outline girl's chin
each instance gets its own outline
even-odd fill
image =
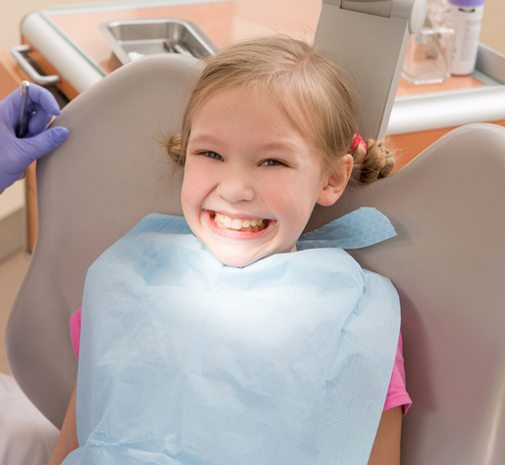
[[[234,241],[218,241],[206,242],[202,240],[208,249],[216,259],[225,265],[233,267],[244,267],[270,256],[281,253],[289,253],[296,252],[296,244],[286,250],[282,248],[276,247],[272,244],[264,244],[258,247],[247,247],[247,243]]]
[[[269,255],[267,252],[261,253],[261,251],[256,251],[240,250],[240,247],[231,247],[233,246],[226,247],[226,245],[221,245],[217,247],[209,247],[210,252],[214,255],[215,258],[225,265],[233,267],[244,267],[253,263]]]
[[[250,265],[259,259],[252,260],[248,260],[224,259],[217,259],[224,265],[229,267],[238,268],[242,268]]]

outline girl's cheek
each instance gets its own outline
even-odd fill
[[[202,176],[203,171],[198,165],[200,164],[193,162],[189,162],[184,166],[183,179],[183,189],[190,189],[192,185],[194,187],[199,185],[198,181]]]
[[[281,211],[288,210],[293,206],[293,202],[299,202],[300,198],[295,200],[292,198],[297,195],[296,191],[297,185],[293,181],[289,182],[281,177],[277,177],[269,180],[267,179],[259,179],[256,187],[257,191],[261,192],[263,197],[273,206]]]
[[[181,203],[184,205],[196,205],[201,202],[212,184],[212,181],[215,177],[212,172],[212,167],[209,167],[210,163],[203,163],[196,160],[186,164],[184,168],[183,181],[181,195]]]

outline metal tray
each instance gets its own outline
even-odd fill
[[[105,36],[112,50],[122,64],[126,64],[146,55],[165,53],[176,53],[193,56],[197,58],[203,58],[216,53],[217,48],[196,25],[188,21],[169,18],[157,18],[155,19],[129,20],[120,20],[108,22],[100,25],[100,29]]]

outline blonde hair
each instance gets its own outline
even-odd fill
[[[189,101],[183,119],[182,132],[171,137],[167,143],[167,149],[170,156],[180,164],[184,162],[193,116],[211,96],[224,89],[236,86],[260,86],[261,91],[267,94],[278,107],[323,156],[329,168],[334,169],[336,157],[347,154],[357,131],[357,111],[354,94],[346,76],[334,63],[304,42],[285,36],[278,36],[251,39],[236,43],[222,49],[214,56],[208,59]],[[354,160],[353,179],[361,183],[369,183],[388,175],[394,164],[394,156],[382,144],[367,138],[367,144],[359,144],[353,155]]]

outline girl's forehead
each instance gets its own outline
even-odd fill
[[[226,102],[237,105],[246,105],[251,100],[267,107],[273,112],[278,112],[289,119],[299,129],[306,127],[306,121],[311,113],[307,108],[303,109],[295,92],[289,92],[289,90],[271,81],[255,79],[255,80],[237,83],[235,82],[225,85],[212,86],[201,91],[193,103],[190,117],[192,122],[203,109],[218,102]]]
[[[203,98],[194,106],[191,118],[191,127],[202,124],[214,126],[219,126],[222,121],[228,121],[232,126],[242,121],[251,125],[251,128],[262,128],[268,132],[274,132],[276,128],[288,129],[306,138],[307,136],[301,129],[305,127],[305,121],[301,122],[301,119],[305,120],[305,112],[300,111],[299,105],[279,93],[269,92],[264,88],[258,86],[236,85],[217,89]]]

